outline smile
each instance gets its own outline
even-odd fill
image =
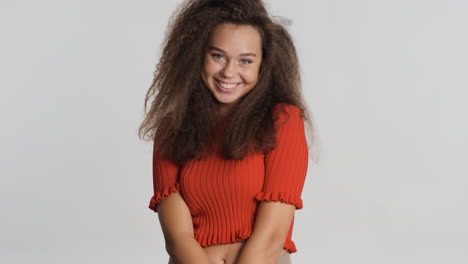
[[[232,89],[236,87],[239,83],[233,83],[231,84],[222,82],[218,80],[215,81],[223,88],[228,89]]]

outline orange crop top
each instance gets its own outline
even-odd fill
[[[265,154],[261,151],[249,153],[243,160],[231,160],[225,159],[220,155],[219,148],[208,154],[204,159],[188,161],[183,167],[179,167],[168,159],[161,158],[155,150],[153,154],[153,180],[154,194],[151,198],[149,208],[157,212],[157,204],[164,198],[175,192],[179,191],[190,210],[192,218],[195,238],[202,247],[235,242],[247,240],[252,233],[256,211],[259,201],[278,201],[295,205],[297,210],[303,207],[301,196],[308,168],[308,150],[304,128],[304,121],[300,115],[300,109],[292,105],[286,105],[285,109],[288,115],[280,113],[279,118],[274,124],[278,126],[277,143],[276,148]],[[291,239],[294,223],[294,217],[283,247],[291,253],[297,252],[295,244]],[[218,142],[221,137],[217,137],[214,141]]]

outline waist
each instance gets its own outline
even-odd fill
[[[238,242],[230,243],[203,247],[203,249],[207,255],[211,263],[228,264],[234,264],[239,256],[240,253],[246,241],[240,241]],[[282,256],[290,253],[284,248],[279,256]]]

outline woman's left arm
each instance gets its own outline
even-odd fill
[[[254,229],[252,234],[243,247],[241,252],[237,260],[236,264],[276,264],[280,255],[283,250],[283,246],[285,241],[292,221],[294,216],[295,206],[279,202],[272,202],[262,201],[258,206]]]
[[[308,148],[305,135],[304,126],[304,121],[300,114],[300,109],[291,105],[285,106],[286,114],[279,114],[279,124],[276,147],[265,155],[265,180],[262,191],[254,197],[259,202],[252,234],[243,247],[235,264],[276,264],[277,260],[281,253],[294,217],[295,210],[302,209],[303,205],[301,197],[302,190],[304,185],[308,166]]]

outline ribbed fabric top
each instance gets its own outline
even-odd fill
[[[153,157],[153,180],[154,194],[151,198],[149,208],[157,212],[157,204],[164,198],[175,192],[179,191],[191,212],[195,238],[202,247],[235,242],[247,240],[252,235],[256,212],[259,201],[278,201],[294,205],[296,210],[304,208],[301,196],[307,172],[308,162],[308,151],[304,128],[304,121],[300,115],[300,109],[292,105],[285,105],[286,114],[279,112],[279,119],[274,122],[278,129],[276,148],[265,154],[261,151],[250,153],[242,160],[229,160],[222,157],[220,150],[222,134],[215,138],[215,148],[202,160],[191,160],[181,167],[169,160],[158,155],[158,151],[154,148]],[[291,253],[297,252],[296,244],[291,240],[294,223],[294,217],[283,247]],[[280,110],[277,104],[275,111]]]

